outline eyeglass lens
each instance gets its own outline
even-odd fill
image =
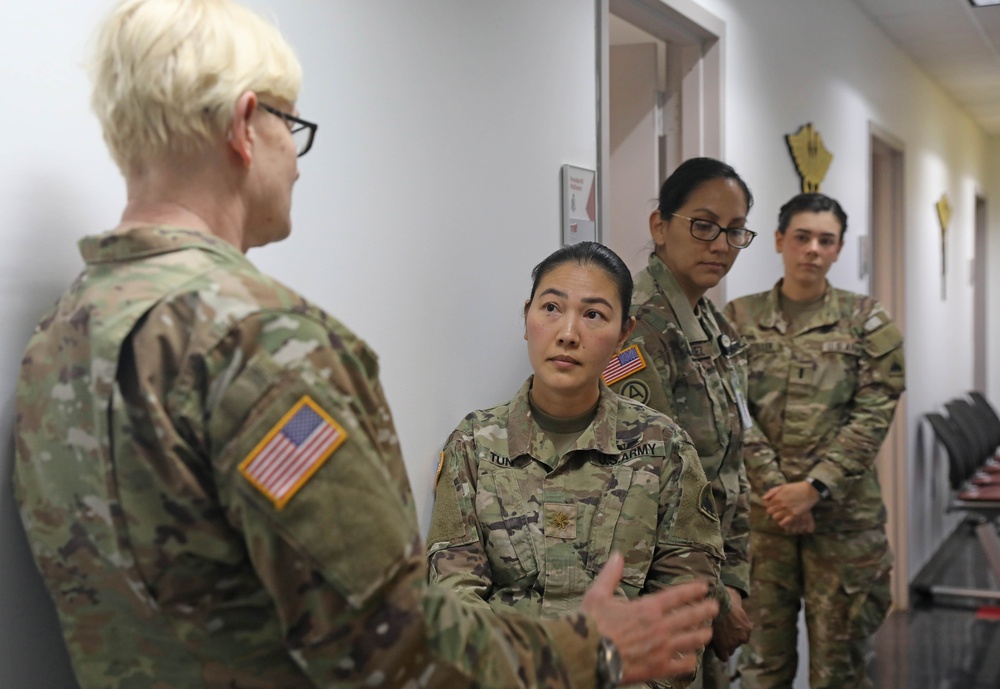
[[[745,228],[723,228],[719,225],[713,222],[705,220],[693,219],[691,222],[691,233],[696,238],[705,241],[712,241],[717,238],[720,233],[724,231],[726,234],[728,243],[735,248],[744,248],[749,245],[754,235]]]

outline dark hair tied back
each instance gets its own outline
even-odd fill
[[[802,193],[795,196],[781,207],[778,218],[778,230],[784,234],[792,218],[799,213],[808,212],[814,213],[831,212],[838,220],[841,226],[841,241],[847,230],[847,216],[840,205],[835,199],[820,193]]]
[[[658,209],[663,218],[669,217],[684,205],[692,193],[704,183],[716,179],[729,179],[736,182],[745,195],[748,213],[753,204],[753,196],[747,184],[730,165],[712,158],[701,157],[688,159],[678,166],[664,182],[660,189]]]
[[[568,263],[574,263],[584,266],[592,265],[604,271],[616,285],[622,309],[622,325],[628,321],[633,288],[633,281],[627,266],[615,252],[600,243],[588,241],[562,247],[554,252],[534,267],[531,274],[533,281],[529,300],[533,300],[540,281],[550,272],[561,265]]]

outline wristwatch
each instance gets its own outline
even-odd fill
[[[601,637],[598,655],[597,674],[597,689],[614,689],[621,683],[623,675],[623,664],[618,649],[612,641],[606,637]]]
[[[809,476],[806,480],[819,494],[822,500],[829,499],[831,495],[830,489],[818,479]]]

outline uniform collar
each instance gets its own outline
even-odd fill
[[[124,230],[115,230],[81,239],[78,245],[82,256],[87,264],[107,263],[138,259],[193,248],[216,253],[241,262],[248,261],[236,247],[222,239],[208,233],[192,229],[164,226],[140,226]]]
[[[759,319],[759,325],[763,328],[773,328],[785,335],[788,325],[781,310],[780,289],[784,278],[778,280],[766,297],[766,307],[762,312]],[[810,330],[814,328],[834,324],[839,320],[840,306],[840,297],[826,280],[826,289],[821,307],[803,327],[802,331]]]
[[[649,271],[658,288],[664,295],[677,318],[678,324],[689,343],[698,343],[710,340],[710,335],[706,332],[674,274],[656,254],[652,253],[649,259]],[[704,314],[710,314],[706,298],[702,297],[698,302],[698,310]]]
[[[524,384],[510,403],[507,424],[508,453],[511,458],[526,455],[550,465],[552,445],[531,417],[528,396],[533,379],[532,375]],[[583,431],[570,451],[579,450],[595,450],[606,455],[617,455],[621,452],[616,444],[616,434],[619,406],[618,396],[601,381],[597,413],[592,423]]]

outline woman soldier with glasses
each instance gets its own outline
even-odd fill
[[[711,487],[725,545],[725,559],[715,593],[721,608],[700,674],[691,686],[724,687],[729,686],[727,661],[736,648],[748,640],[751,624],[741,601],[749,594],[749,489],[742,457],[742,430],[752,424],[745,404],[746,358],[742,339],[705,294],[729,272],[741,249],[746,248],[757,234],[744,227],[753,198],[749,188],[731,166],[711,158],[694,158],[683,162],[661,186],[658,208],[649,217],[650,230],[655,246],[647,267],[637,274],[631,309],[637,325],[621,351],[610,360],[604,379],[615,391],[642,402],[674,419],[692,437]]]

